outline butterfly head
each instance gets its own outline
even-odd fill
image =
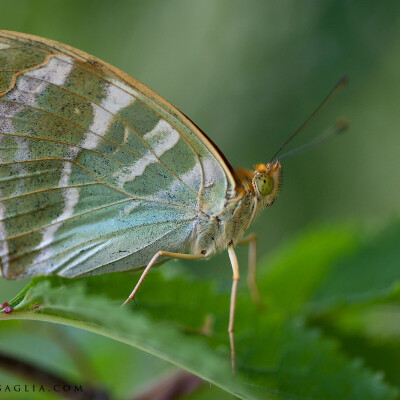
[[[253,189],[258,199],[262,202],[265,207],[272,205],[278,196],[280,190],[282,179],[281,165],[279,161],[275,161],[267,164],[260,164],[256,165],[252,182]]]

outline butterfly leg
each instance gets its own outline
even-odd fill
[[[257,305],[261,305],[261,299],[259,291],[256,280],[257,255],[257,235],[253,233],[241,240],[237,245],[249,245],[249,261],[247,281],[250,291],[253,302]]]
[[[203,254],[190,254],[176,253],[164,251],[158,251],[153,257],[148,264],[142,273],[140,278],[135,287],[127,299],[122,305],[125,305],[134,298],[137,292],[143,281],[152,267],[156,262],[158,258],[162,256],[166,256],[170,258],[182,259],[193,260],[197,260],[205,257]]]
[[[236,303],[237,291],[238,283],[240,278],[238,261],[236,254],[234,250],[233,245],[229,245],[228,248],[228,252],[233,272],[233,277],[231,293],[229,322],[228,331],[230,341],[231,353],[231,361],[232,371],[235,372],[235,356],[234,333],[234,323]]]

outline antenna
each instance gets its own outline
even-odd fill
[[[308,143],[298,148],[288,152],[276,159],[276,161],[280,161],[285,158],[294,155],[308,151],[323,144],[325,142],[333,138],[344,131],[348,128],[348,123],[347,119],[342,117],[337,120],[334,125],[331,126],[327,129],[319,136],[315,138]]]
[[[315,117],[333,97],[348,84],[348,80],[347,76],[343,76],[336,84],[330,92],[308,118],[293,134],[289,137],[272,157],[268,163],[269,164],[273,161],[286,145],[293,139],[302,131],[304,130]]]

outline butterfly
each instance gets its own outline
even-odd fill
[[[151,267],[172,258],[198,260],[227,249],[233,272],[229,326],[232,361],[234,366],[234,318],[239,269],[234,247],[241,244],[250,244],[250,280],[253,297],[257,300],[259,296],[255,282],[255,263],[256,236],[243,237],[260,211],[274,203],[281,188],[281,165],[279,160],[257,165],[254,170],[234,169],[214,143],[189,118],[145,85],[111,65],[72,47],[50,40],[22,33],[0,31],[0,269],[2,277],[9,279],[55,274],[68,278],[81,277],[122,271],[143,270],[142,275],[126,303],[133,298]]]

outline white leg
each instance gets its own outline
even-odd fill
[[[142,273],[140,278],[135,287],[127,299],[122,305],[125,305],[134,298],[138,290],[146,276],[159,257],[163,256],[167,256],[167,257],[180,259],[197,260],[205,257],[202,253],[198,255],[192,254],[175,253],[164,251],[158,251],[153,257],[148,264]]]
[[[261,299],[259,291],[256,280],[257,256],[257,235],[253,233],[241,240],[237,245],[249,245],[249,261],[247,282],[248,284],[253,302],[257,305],[261,305]]]
[[[233,272],[232,290],[231,291],[230,308],[229,321],[228,332],[230,340],[231,354],[231,362],[232,370],[234,373],[236,368],[235,363],[235,357],[234,334],[234,323],[236,303],[237,292],[238,282],[240,278],[239,271],[239,267],[237,258],[236,254],[232,245],[228,247],[228,252]]]

